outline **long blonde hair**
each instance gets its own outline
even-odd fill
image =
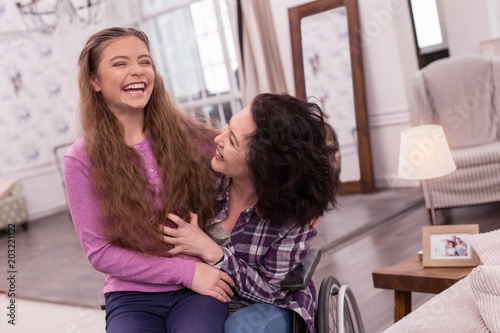
[[[201,223],[213,215],[216,195],[214,175],[208,160],[202,157],[202,146],[212,143],[216,132],[183,116],[171,100],[161,77],[153,62],[153,69],[155,74],[154,87],[149,101],[144,109],[144,132],[148,134],[152,141],[154,154],[162,181],[161,196],[162,207],[156,210],[154,203],[155,190],[149,183],[145,171],[141,166],[139,154],[124,142],[123,127],[107,106],[100,93],[95,92],[90,86],[90,76],[97,73],[103,50],[115,39],[132,35],[143,41],[150,53],[150,45],[147,36],[142,32],[132,28],[110,28],[101,31],[90,37],[82,51],[78,60],[79,68],[80,113],[83,134],[86,142],[87,152],[91,165],[91,181],[96,192],[99,211],[111,243],[134,250],[155,255],[168,256],[169,247],[162,241],[158,225],[165,224],[167,214],[172,211],[186,218],[189,210],[196,212]]]

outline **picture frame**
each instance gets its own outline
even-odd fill
[[[484,56],[491,57],[498,57],[500,54],[500,38],[496,38],[496,39],[487,40],[480,42],[480,54]]]
[[[422,228],[423,260],[423,267],[473,267],[479,265],[480,261],[478,255],[470,245],[469,236],[479,233],[479,224],[466,224],[468,225],[424,226]]]

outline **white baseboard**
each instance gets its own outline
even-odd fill
[[[52,215],[66,211],[68,211],[68,207],[66,202],[60,202],[49,205],[46,205],[42,207],[38,207],[29,211],[29,220],[32,221]]]
[[[391,189],[400,188],[419,187],[421,182],[417,181],[413,181],[401,179],[397,177],[393,177],[387,176],[389,177],[385,177],[375,178],[375,184],[377,189]]]

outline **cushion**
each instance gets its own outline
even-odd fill
[[[500,266],[486,266],[482,265],[475,268],[469,275],[470,285],[478,308],[485,323],[491,332],[500,332]]]
[[[17,181],[18,180],[12,179],[8,179],[0,178],[0,199],[9,194],[12,188]]]
[[[500,266],[500,229],[494,231],[472,235],[469,238],[471,245],[474,249],[478,255],[481,261],[485,265],[493,265]]]

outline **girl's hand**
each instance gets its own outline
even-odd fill
[[[230,287],[234,286],[234,283],[227,273],[201,262],[196,262],[196,266],[192,284],[190,289],[200,294],[210,296],[224,303],[229,302],[233,293]]]
[[[208,264],[213,265],[217,263],[224,255],[223,249],[198,227],[198,218],[197,214],[190,212],[190,223],[188,223],[178,216],[173,214],[168,214],[167,217],[178,226],[175,228],[171,228],[166,226],[162,226],[162,232],[164,233],[163,240],[165,243],[173,245],[173,248],[168,252],[173,255],[184,254],[199,257]]]

